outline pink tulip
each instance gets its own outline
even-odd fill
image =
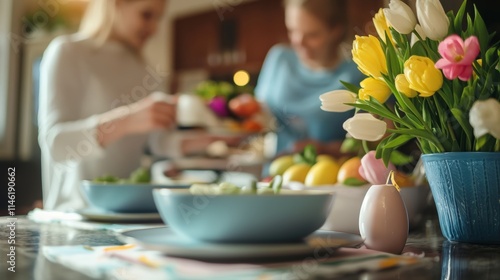
[[[444,75],[447,79],[452,80],[458,77],[460,80],[465,81],[469,80],[472,75],[473,69],[472,65],[480,51],[479,43],[477,37],[472,36],[466,39],[465,42],[457,35],[450,35],[439,44],[438,50],[442,57],[441,59],[436,62],[435,67],[442,70]]]
[[[396,170],[395,166],[391,163],[389,163],[388,167],[385,166],[382,159],[376,159],[375,154],[376,156],[376,151],[371,151],[365,154],[361,160],[361,165],[359,169],[359,173],[365,180],[374,185],[385,184],[389,175],[391,170],[395,171]]]

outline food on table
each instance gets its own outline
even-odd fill
[[[229,115],[229,111],[228,111],[226,102],[226,98],[221,96],[216,96],[210,100],[208,104],[209,106],[215,114],[219,117],[226,117]]]
[[[314,146],[310,144],[306,145],[300,153],[293,154],[295,163],[305,163],[310,165],[310,166],[314,165],[317,161],[317,154],[315,146]]]
[[[131,184],[150,183],[151,180],[150,171],[149,169],[142,167],[140,167],[132,172],[129,177],[130,178],[120,178],[115,176],[109,175],[104,175],[93,179],[94,182],[99,183],[106,183],[127,184]]]
[[[283,180],[285,184],[289,184],[291,182],[297,182],[304,183],[309,186],[313,186],[331,184],[335,184],[338,169],[338,165],[333,157],[328,155],[317,155],[314,145],[307,145],[301,152],[291,155],[285,155],[274,160],[271,164],[269,170],[270,175],[273,176],[279,174],[283,174]]]
[[[197,87],[195,91],[196,94],[202,98],[208,101],[217,96],[226,97],[228,97],[235,92],[235,89],[233,85],[227,82],[204,81],[206,82],[204,82],[200,83]]]
[[[253,119],[247,119],[243,121],[241,125],[243,130],[245,131],[252,132],[258,132],[262,131],[263,127],[261,123]]]
[[[115,183],[119,182],[124,179],[121,179],[115,176],[109,175],[104,175],[99,177],[98,177],[93,180],[94,182],[105,183]]]
[[[242,94],[237,96],[230,100],[228,104],[231,111],[237,116],[241,118],[248,118],[257,113],[260,112],[260,104],[251,94],[247,93]]]
[[[286,170],[283,174],[283,180],[285,184],[287,184],[293,181],[293,182],[297,182],[304,183],[307,175],[311,167],[309,164],[305,163],[299,163],[293,165]]]
[[[312,186],[331,185],[337,183],[337,176],[339,169],[339,165],[335,161],[331,160],[322,160],[313,165],[307,174],[304,182],[306,186]]]
[[[200,97],[211,110],[222,122],[223,128],[235,132],[251,132],[249,133],[260,132],[264,127],[264,122],[259,119],[260,105],[253,95],[253,88],[248,86],[241,87],[225,82],[218,82],[209,80],[199,84],[195,90],[195,94]]]
[[[360,169],[362,162],[360,157],[353,157],[349,158],[345,156],[338,159],[326,154],[317,155],[316,151],[313,145],[307,145],[300,153],[296,153],[292,155],[285,155],[277,158],[272,161],[269,167],[269,177],[265,178],[262,182],[268,181],[277,175],[282,175],[285,184],[292,182],[298,182],[310,187],[323,186],[330,186],[338,183],[347,186],[361,186],[369,183],[360,175]],[[400,171],[395,171],[395,181],[402,187],[408,187],[416,185],[412,177]],[[407,163],[406,159],[398,159],[397,162]]]
[[[335,158],[332,156],[324,154],[319,154],[321,155],[317,155],[316,160],[317,162],[326,161],[332,161],[337,162]]]
[[[338,172],[337,181],[339,183],[350,186],[359,186],[363,185],[367,183],[364,179],[359,172],[359,168],[361,165],[361,159],[358,157],[353,157],[342,164]]]
[[[151,181],[150,170],[146,168],[141,167],[132,172],[130,176],[128,181],[132,183],[148,183]]]
[[[191,194],[198,195],[244,195],[248,194],[269,195],[279,194],[282,186],[283,179],[280,175],[276,175],[267,187],[257,188],[257,182],[253,181],[250,186],[239,187],[231,183],[227,182],[223,182],[219,184],[193,184],[189,190]]]
[[[209,157],[222,158],[229,156],[230,150],[228,146],[225,141],[220,140],[212,142],[208,145],[206,149],[206,153]]]
[[[272,161],[269,167],[269,172],[270,176],[281,175],[290,167],[295,163],[292,155],[285,155],[287,156],[283,156],[279,157]]]

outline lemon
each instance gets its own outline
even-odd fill
[[[288,156],[283,156],[278,158],[271,162],[271,163],[269,167],[269,174],[270,176],[283,175],[283,174],[287,169],[293,165],[294,165],[294,160],[292,155],[286,155]]]
[[[320,161],[313,165],[306,177],[305,181],[305,185],[310,186],[331,185],[337,183],[337,176],[339,169],[339,165],[334,161],[326,160],[324,161]]]
[[[336,159],[333,157],[329,155],[323,154],[316,156],[316,160],[317,162],[324,161],[329,161],[327,160],[331,161],[336,162]]]
[[[309,164],[304,163],[300,163],[290,166],[283,174],[283,184],[287,184],[293,181],[298,182],[304,183],[306,177],[311,167]]]

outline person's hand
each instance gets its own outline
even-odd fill
[[[152,95],[130,105],[129,106],[130,112],[125,118],[126,131],[130,134],[144,133],[160,129],[167,129],[175,126],[176,122],[175,115],[176,117],[176,111],[175,104],[167,102]]]
[[[127,135],[145,133],[160,129],[166,129],[175,126],[176,122],[175,118],[176,114],[175,99],[171,98],[163,93],[154,93],[143,99],[129,105],[119,107],[100,115],[99,125],[97,129],[98,133],[97,136],[99,144],[104,147],[117,140]]]

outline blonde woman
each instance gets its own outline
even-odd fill
[[[165,9],[166,0],[94,0],[89,3],[88,10],[81,25],[81,30],[77,34],[59,37],[52,42],[44,54],[41,69],[39,117],[39,141],[42,153],[42,171],[44,208],[62,210],[77,209],[87,207],[78,188],[82,179],[91,179],[106,173],[125,178],[138,166],[150,132],[168,129],[175,125],[175,107],[166,100],[150,93],[157,90],[162,82],[159,75],[146,66],[141,56],[141,52],[146,42],[155,32]]]
[[[347,0],[285,0],[285,23],[289,34],[290,46],[280,45],[274,47],[269,51],[260,74],[255,92],[261,102],[266,103],[277,120],[277,153],[286,153],[300,151],[307,144],[314,144],[319,152],[338,155],[341,141],[345,136],[345,132],[342,127],[343,122],[351,116],[353,112],[333,114],[322,111],[319,95],[329,91],[342,88],[341,80],[355,84],[359,83],[363,77],[349,57],[344,56],[351,50],[341,48],[346,39],[348,33],[347,10]]]

